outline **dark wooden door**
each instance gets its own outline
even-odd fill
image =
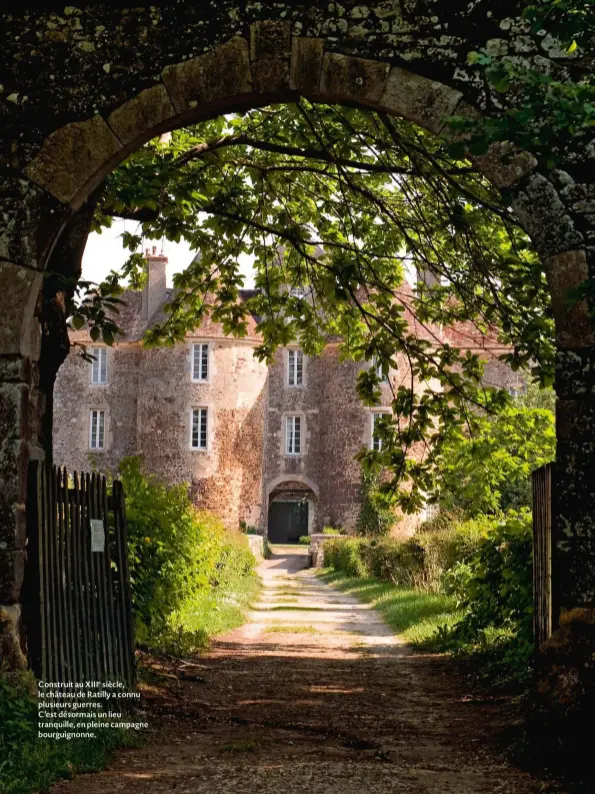
[[[308,501],[285,502],[279,501],[271,504],[269,509],[268,528],[268,538],[271,543],[297,543],[299,537],[308,534]]]

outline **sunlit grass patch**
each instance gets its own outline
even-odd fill
[[[439,649],[438,628],[444,626],[450,627],[460,619],[462,614],[456,607],[454,598],[441,594],[409,589],[371,578],[358,578],[346,576],[342,573],[326,569],[317,573],[325,582],[375,608],[391,628],[408,642],[416,646],[431,650]]]
[[[268,633],[298,633],[302,634],[306,633],[311,634],[317,633],[317,629],[313,626],[309,625],[307,626],[285,625],[267,626],[265,630]]]

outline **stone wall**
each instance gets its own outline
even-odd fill
[[[75,347],[59,372],[55,395],[55,462],[71,469],[88,469],[91,462],[101,471],[116,471],[122,456],[140,454],[149,472],[169,483],[189,483],[196,504],[219,515],[228,526],[236,529],[240,520],[255,524],[261,515],[262,451],[262,431],[267,369],[253,357],[253,343],[221,338],[210,338],[209,380],[205,383],[193,382],[191,376],[191,339],[172,348],[142,349],[140,344],[118,344],[108,350],[108,381],[106,385],[91,385],[91,364],[83,360]],[[209,411],[209,440],[207,450],[193,450],[190,445],[191,410],[197,407],[207,407]],[[92,409],[106,410],[105,450],[98,452],[89,451],[89,416]]]
[[[349,531],[354,529],[360,506],[360,465],[355,456],[362,448],[371,446],[372,410],[361,403],[356,392],[357,373],[368,364],[340,360],[338,344],[329,344],[319,357],[304,359],[304,384],[300,387],[289,386],[287,374],[287,349],[279,350],[270,371],[265,450],[265,488],[268,495],[284,481],[299,481],[311,488],[318,499],[314,531],[328,525],[340,526]],[[285,418],[289,415],[300,415],[304,426],[301,455],[294,457],[285,453]],[[410,377],[405,361],[399,361],[399,369],[389,374],[393,390]],[[391,384],[382,384],[382,405],[387,411],[392,397]]]

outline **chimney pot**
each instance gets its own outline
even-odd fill
[[[157,246],[152,246],[152,256],[151,249],[147,248],[146,251],[147,265],[146,263],[147,277],[143,292],[141,306],[141,318],[145,320],[150,320],[162,305],[166,296],[166,275],[167,257],[163,256],[156,256]]]

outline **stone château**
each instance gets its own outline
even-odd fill
[[[297,345],[278,350],[274,363],[270,367],[253,356],[260,339],[255,318],[250,317],[245,338],[226,337],[220,325],[207,319],[175,347],[147,348],[141,344],[145,329],[164,319],[163,308],[171,294],[166,284],[166,257],[152,253],[147,252],[148,276],[144,291],[128,291],[117,321],[125,334],[111,347],[93,343],[85,329],[70,333],[74,347],[59,371],[55,388],[54,461],[71,469],[88,469],[91,461],[101,471],[116,471],[123,456],[141,455],[149,472],[169,483],[188,482],[194,503],[217,514],[231,528],[242,522],[267,530],[272,540],[283,541],[316,531],[327,525],[354,529],[360,507],[360,463],[354,458],[361,448],[374,445],[374,417],[390,410],[393,388],[410,383],[410,368],[404,356],[397,357],[398,365],[381,384],[382,402],[374,408],[363,406],[356,393],[356,380],[363,363],[339,359],[339,342],[329,342],[320,356],[307,358]],[[451,342],[485,350],[487,383],[515,387],[516,376],[496,358],[503,350],[463,331],[449,331]],[[402,533],[413,530],[423,515],[402,518],[397,527]],[[92,363],[81,356],[79,345],[85,345],[94,358]],[[240,299],[245,300],[250,291],[243,291]]]

